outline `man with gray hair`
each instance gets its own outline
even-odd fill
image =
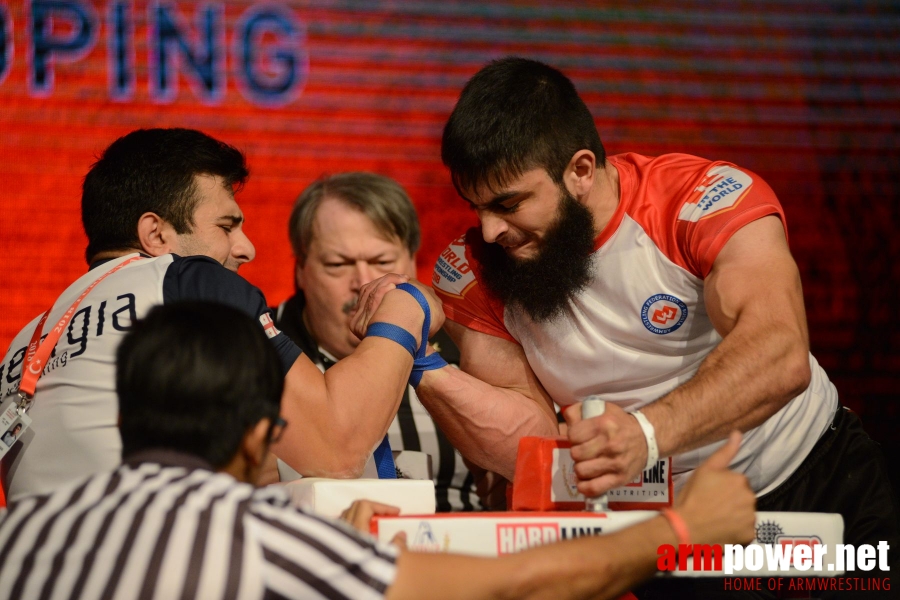
[[[397,182],[387,177],[367,172],[349,172],[319,179],[304,190],[296,202],[289,221],[289,235],[296,260],[295,275],[296,295],[281,304],[276,310],[276,326],[286,334],[323,370],[352,353],[360,341],[349,329],[350,315],[358,300],[360,287],[386,273],[397,273],[415,277],[415,258],[421,238],[416,211],[407,193]],[[481,507],[474,489],[472,476],[460,457],[417,398],[412,385],[406,388],[398,412],[388,432],[392,448],[426,452],[433,457],[438,511],[474,510]],[[431,340],[449,362],[458,362],[458,351],[446,334],[440,330]]]

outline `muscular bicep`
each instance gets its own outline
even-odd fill
[[[555,412],[552,400],[534,373],[521,346],[504,339],[479,332],[449,320],[443,326],[460,350],[460,370],[494,387],[516,392],[533,401],[543,410],[555,419]]]
[[[371,450],[384,435],[396,413],[406,386],[406,378],[396,374],[409,373],[412,359],[406,350],[395,342],[381,338],[366,338],[351,356],[340,361],[323,374],[304,354],[298,357],[286,376],[281,411],[288,424],[281,441],[273,447],[274,453],[297,471],[306,476],[343,477],[356,477],[360,475]]]
[[[773,215],[751,222],[736,232],[724,246],[718,255],[704,284],[704,297],[709,316],[716,330],[725,338],[740,324],[745,327],[783,327],[800,338],[808,348],[808,338],[799,271],[790,253],[781,220]]]

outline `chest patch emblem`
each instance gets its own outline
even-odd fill
[[[684,302],[678,298],[667,294],[656,294],[647,299],[641,308],[641,316],[643,324],[650,332],[660,335],[668,334],[678,329],[686,320],[688,313],[688,308]]]

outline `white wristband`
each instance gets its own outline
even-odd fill
[[[644,470],[650,469],[656,465],[659,457],[658,445],[655,436],[655,429],[643,413],[638,410],[630,413],[635,417],[639,424],[646,440],[648,453],[647,460]]]

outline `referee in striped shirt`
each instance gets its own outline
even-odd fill
[[[295,276],[296,294],[272,310],[278,329],[286,335],[323,371],[352,353],[360,341],[350,332],[349,317],[363,285],[387,273],[398,273],[416,277],[416,253],[420,245],[421,234],[415,207],[403,187],[391,178],[368,172],[347,172],[317,179],[301,193],[292,209],[288,231],[296,261]],[[387,432],[393,449],[417,451],[431,454],[438,512],[479,510],[483,507],[476,491],[473,475],[459,454],[419,400],[413,387],[407,386],[397,412]],[[459,353],[449,336],[441,329],[430,341],[450,364],[459,364]],[[280,468],[283,477],[291,475],[283,463]]]
[[[292,509],[286,493],[279,487],[254,488],[269,447],[280,436],[285,424],[278,418],[284,378],[276,352],[258,324],[236,309],[207,302],[157,306],[125,337],[118,350],[116,387],[119,398],[124,464],[114,471],[102,473],[44,496],[25,496],[12,503],[0,526],[0,598],[257,598],[272,597],[381,598],[395,574],[396,549],[365,539],[349,528]]]
[[[695,543],[747,543],[754,537],[754,497],[744,477],[726,470],[740,443],[737,435],[698,470],[677,501],[677,531],[662,516],[610,535],[576,539],[494,559],[401,551],[364,537],[345,525],[308,515],[290,506],[286,494],[279,488],[254,488],[270,447],[286,426],[279,416],[283,379],[276,353],[257,323],[236,309],[208,303],[158,305],[125,337],[117,352],[117,384],[124,463],[118,469],[67,485],[50,494],[18,496],[0,523],[0,599],[188,598],[209,599],[317,598],[466,599],[509,597],[614,598],[655,571],[658,546],[691,536]],[[373,506],[353,520],[365,526]]]

